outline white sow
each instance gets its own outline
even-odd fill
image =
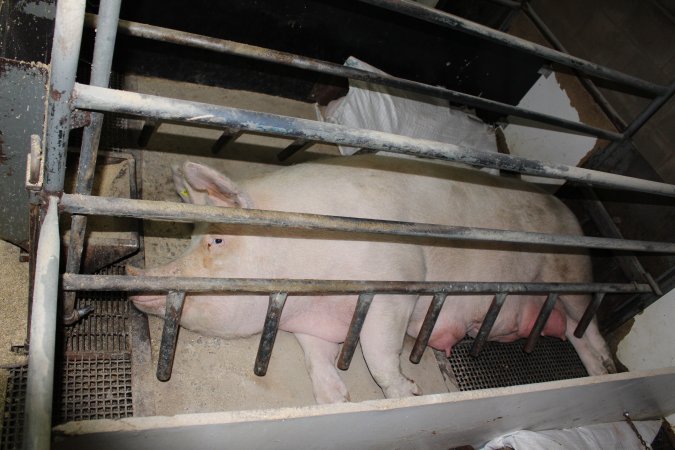
[[[202,205],[250,208],[414,222],[565,234],[581,234],[580,228],[573,214],[557,199],[520,180],[494,176],[480,171],[441,163],[369,155],[328,160],[288,167],[237,185],[223,175],[207,167],[188,162],[174,173],[176,188],[183,200]],[[541,253],[541,248],[516,245],[419,241],[394,242],[390,240],[340,239],[334,234],[304,234],[291,230],[271,230],[265,237],[242,227],[198,224],[188,250],[174,262],[144,271],[129,268],[131,274],[207,277],[346,279],[421,281],[591,282],[590,259],[581,252],[567,251],[560,254]],[[320,403],[349,401],[349,395],[334,366],[340,343],[345,340],[357,296],[290,297],[286,302],[279,328],[294,333],[303,349],[316,400]],[[400,372],[399,357],[405,332],[417,336],[431,299],[427,296],[376,295],[363,326],[360,341],[369,370],[387,398],[422,394],[418,386]],[[200,333],[227,338],[243,337],[261,332],[268,304],[267,296],[247,296],[222,298],[222,294],[188,294],[180,325]],[[542,334],[571,340],[590,374],[595,375],[615,371],[609,352],[594,320],[581,340],[571,335],[589,300],[589,296],[560,296]],[[467,334],[475,336],[493,296],[470,297],[448,296],[428,344],[449,354],[453,346]],[[507,342],[528,336],[546,296],[508,296],[488,339]],[[137,307],[146,313],[164,316],[165,296],[138,295],[132,298]]]

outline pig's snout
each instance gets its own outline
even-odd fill
[[[149,294],[140,293],[129,296],[129,298],[139,310],[148,314],[163,315],[164,313],[166,302],[166,296],[158,294]],[[126,269],[127,276],[138,276],[149,275],[146,270],[133,266],[127,264]]]

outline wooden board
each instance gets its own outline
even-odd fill
[[[127,448],[142,449],[199,449],[203,448],[312,449],[356,448],[365,449],[447,448],[467,444],[478,446],[492,438],[517,429],[541,430],[572,427],[623,420],[623,411],[628,411],[635,420],[657,418],[675,412],[675,368],[670,368],[561,381],[506,388],[432,395],[402,399],[380,400],[357,403],[267,410],[213,413],[78,422],[57,426],[54,431],[54,449],[93,448],[99,450]]]

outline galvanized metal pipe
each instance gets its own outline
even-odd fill
[[[521,51],[596,77],[604,79],[635,88],[653,95],[659,95],[666,91],[666,87],[649,82],[552,49],[490,28],[448,13],[408,0],[359,0],[365,3],[386,9],[474,36]]]
[[[446,99],[452,102],[496,112],[502,114],[519,117],[577,132],[610,140],[617,140],[622,138],[621,134],[615,132],[552,116],[437,86],[433,86],[392,76],[293,54],[226,40],[219,39],[123,20],[119,22],[120,32],[132,36],[176,44],[283,65],[333,76],[365,81]],[[96,15],[88,14],[85,19],[88,25],[95,27],[97,22]]]
[[[540,246],[571,247],[653,252],[660,253],[675,253],[675,243],[652,242],[569,235],[562,235],[467,227],[343,217],[301,213],[294,213],[238,208],[228,208],[180,203],[64,194],[61,199],[61,204],[66,212],[73,214],[99,215],[185,222],[198,222],[219,223],[268,227],[372,234],[377,235],[429,238],[449,240],[528,244]]]
[[[600,292],[594,294],[593,299],[589,304],[578,324],[574,332],[574,336],[578,338],[582,338],[587,328],[591,322],[595,314],[599,308],[606,294]]]
[[[531,353],[534,349],[539,338],[553,310],[559,295],[557,292],[551,292],[544,303],[535,322],[523,350],[527,353]]]
[[[227,294],[267,295],[271,292],[283,292],[289,295],[356,295],[364,293],[400,295],[431,295],[438,294],[461,295],[476,295],[493,294],[499,292],[511,295],[528,294],[547,294],[552,291],[561,294],[581,294],[593,292],[618,293],[647,293],[652,291],[648,284],[592,283],[530,283],[508,282],[413,282],[391,281],[347,280],[210,278],[192,277],[165,277],[62,274],[62,286],[63,290],[92,291],[152,292],[184,291],[193,293],[220,292]]]
[[[278,292],[270,295],[268,309],[260,341],[254,368],[254,373],[258,376],[265,376],[271,356],[272,351],[278,330],[280,319],[287,296],[286,292]]]
[[[52,407],[54,379],[55,350],[59,280],[60,238],[58,219],[58,198],[50,197],[46,215],[40,231],[39,246],[37,250],[36,275],[33,292],[30,342],[23,441],[24,449],[49,449],[51,443]]]
[[[186,293],[183,291],[169,291],[167,295],[166,301],[164,323],[159,353],[157,370],[156,375],[158,380],[163,381],[168,381],[171,376],[182,312]]]
[[[492,328],[505,301],[508,294],[500,292],[496,294],[489,308],[473,343],[470,352],[471,356],[477,357],[487,341]]]
[[[483,167],[489,167],[531,175],[562,179],[613,188],[618,188],[675,197],[675,186],[603,172],[599,172],[568,165],[547,163],[509,155],[471,150],[452,144],[412,138],[378,131],[357,129],[335,124],[181,100],[101,88],[77,84],[75,88],[76,97],[74,103],[77,108],[112,112],[184,122],[207,126],[239,128],[245,131],[330,143],[452,161]]]
[[[82,34],[85,9],[85,0],[59,0],[56,6],[56,16],[51,56],[50,84],[48,102],[45,147],[45,159],[44,190],[49,193],[58,193],[63,191],[66,163],[66,153],[70,128],[71,114],[71,95],[75,80]]]
[[[95,86],[108,87],[115,43],[121,0],[102,0],[99,7],[99,19],[97,28],[91,70],[90,83]],[[83,134],[75,190],[79,194],[90,194],[92,190],[97,156],[102,126],[104,117],[102,113],[93,112],[90,116],[91,123],[83,129]],[[87,224],[87,216],[76,215],[71,218],[71,225],[66,268],[67,272],[79,272],[80,268]],[[87,314],[94,310],[91,306],[79,310],[75,310],[76,297],[74,293],[67,293],[64,298],[64,323],[69,324],[74,323]]]
[[[347,370],[350,364],[355,351],[366,316],[372,302],[374,294],[370,293],[359,294],[356,306],[349,328],[348,333],[343,344],[340,354],[338,358],[337,367],[342,370]]]
[[[419,363],[426,348],[432,332],[438,318],[443,305],[447,296],[447,293],[436,293],[433,297],[420,330],[417,337],[409,358],[412,363],[417,364]]]

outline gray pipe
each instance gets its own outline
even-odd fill
[[[358,129],[329,123],[221,106],[76,84],[74,106],[78,108],[113,112],[214,127],[229,127],[246,131],[371,149],[453,161],[481,167],[489,167],[543,177],[556,178],[613,188],[617,188],[675,197],[675,186],[657,182],[590,170],[568,165],[548,163],[504,154],[477,151],[450,144],[370,130]]]
[[[78,63],[85,11],[85,0],[59,0],[57,4],[56,17],[51,57],[51,72],[45,145],[45,164],[44,187],[45,191],[51,193],[62,192],[65,178],[66,154],[71,118],[70,102]]]
[[[59,278],[60,240],[57,209],[58,198],[50,197],[47,213],[41,228],[37,253],[36,272],[32,303],[31,336],[29,356],[24,431],[24,449],[46,449],[50,447],[54,374],[54,364]]]

